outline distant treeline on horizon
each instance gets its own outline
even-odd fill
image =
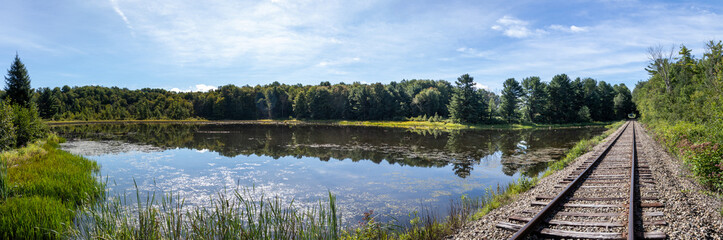
[[[34,90],[33,101],[37,104],[41,118],[55,120],[75,120],[178,119],[200,118],[214,120],[286,119],[382,120],[431,119],[437,120],[450,119],[455,122],[470,123],[527,122],[544,123],[561,123],[618,120],[635,111],[630,90],[623,84],[612,85],[589,78],[572,80],[565,74],[556,75],[549,83],[541,81],[539,77],[528,77],[519,82],[514,79],[508,79],[501,94],[473,87],[473,78],[466,74],[456,80],[456,85],[444,80],[404,80],[400,82],[365,84],[356,82],[351,84],[323,82],[319,85],[289,85],[276,82],[267,85],[243,86],[228,85],[206,92],[177,92],[160,89],[150,89],[130,90],[126,88],[96,86],[41,88]]]

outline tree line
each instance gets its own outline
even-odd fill
[[[226,85],[207,92],[179,92],[147,88],[132,91],[126,88],[96,86],[41,88],[31,92],[32,102],[36,103],[40,116],[45,119],[60,120],[75,120],[176,119],[200,118],[215,120],[294,119],[331,120],[404,120],[408,119],[441,120],[472,124],[489,124],[506,122],[563,123],[598,121],[609,121],[624,118],[627,114],[635,111],[630,90],[623,84],[612,85],[589,78],[572,80],[565,74],[556,75],[548,84],[537,77],[528,77],[519,82],[513,78],[507,79],[500,94],[483,89],[475,89],[473,77],[465,73],[453,84],[444,80],[403,80],[399,82],[364,84],[357,82],[351,84],[322,82],[318,85],[289,85],[276,82],[267,85],[245,86]]]
[[[723,44],[719,41],[709,41],[702,56],[698,58],[692,55],[692,50],[683,45],[667,49],[661,46],[652,47],[647,50],[650,62],[646,69],[650,74],[650,78],[645,81],[638,82],[633,93],[633,98],[640,111],[641,119],[662,141],[671,151],[683,159],[703,185],[717,191],[723,191],[723,131]]]

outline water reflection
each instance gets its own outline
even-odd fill
[[[70,140],[79,139],[98,141],[105,140],[117,140],[121,142],[134,144],[116,151],[131,151],[141,145],[151,146],[153,151],[161,151],[167,149],[184,148],[202,151],[211,151],[227,157],[246,156],[266,156],[276,159],[289,156],[297,158],[312,157],[327,162],[333,159],[357,161],[370,161],[378,164],[386,162],[392,165],[432,168],[451,166],[454,174],[460,178],[467,178],[476,166],[482,165],[485,158],[499,152],[502,171],[506,176],[511,176],[518,172],[528,176],[536,175],[546,167],[546,162],[559,158],[565,150],[577,141],[600,133],[603,128],[590,128],[527,130],[464,130],[451,132],[429,131],[365,127],[253,125],[243,124],[211,124],[201,125],[179,124],[98,124],[88,125],[56,126],[52,129]],[[85,145],[80,153],[86,155],[100,155],[112,153],[112,148],[92,148]]]

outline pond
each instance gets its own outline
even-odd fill
[[[312,125],[283,126],[279,125],[237,124],[93,124],[85,125],[55,126],[53,130],[68,140],[61,148],[70,152],[83,155],[98,162],[102,167],[101,174],[108,179],[110,192],[119,194],[136,192],[135,184],[141,191],[172,192],[185,199],[187,206],[204,206],[221,192],[241,187],[266,196],[276,196],[283,201],[294,201],[294,206],[309,207],[327,199],[329,191],[337,196],[337,205],[345,223],[356,223],[366,211],[373,210],[379,219],[403,219],[414,211],[425,209],[444,214],[452,199],[458,199],[464,195],[471,197],[483,195],[487,189],[495,189],[523,176],[535,176],[545,169],[547,162],[558,159],[579,140],[590,138],[603,132],[603,127],[521,130],[466,130],[450,132],[426,131],[390,128]]]

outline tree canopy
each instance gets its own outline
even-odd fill
[[[717,191],[723,191],[723,147],[723,110],[723,44],[719,41],[708,41],[703,57],[697,58],[691,54],[692,50],[683,45],[679,47],[678,56],[674,57],[674,48],[664,52],[662,46],[649,48],[650,64],[647,69],[651,78],[637,83],[632,95],[627,95],[628,89],[623,85],[615,86],[614,105],[615,115],[619,115],[631,108],[639,110],[642,121],[659,136],[671,151],[675,153],[689,165],[693,173],[703,185]],[[633,98],[633,107],[626,101]]]

